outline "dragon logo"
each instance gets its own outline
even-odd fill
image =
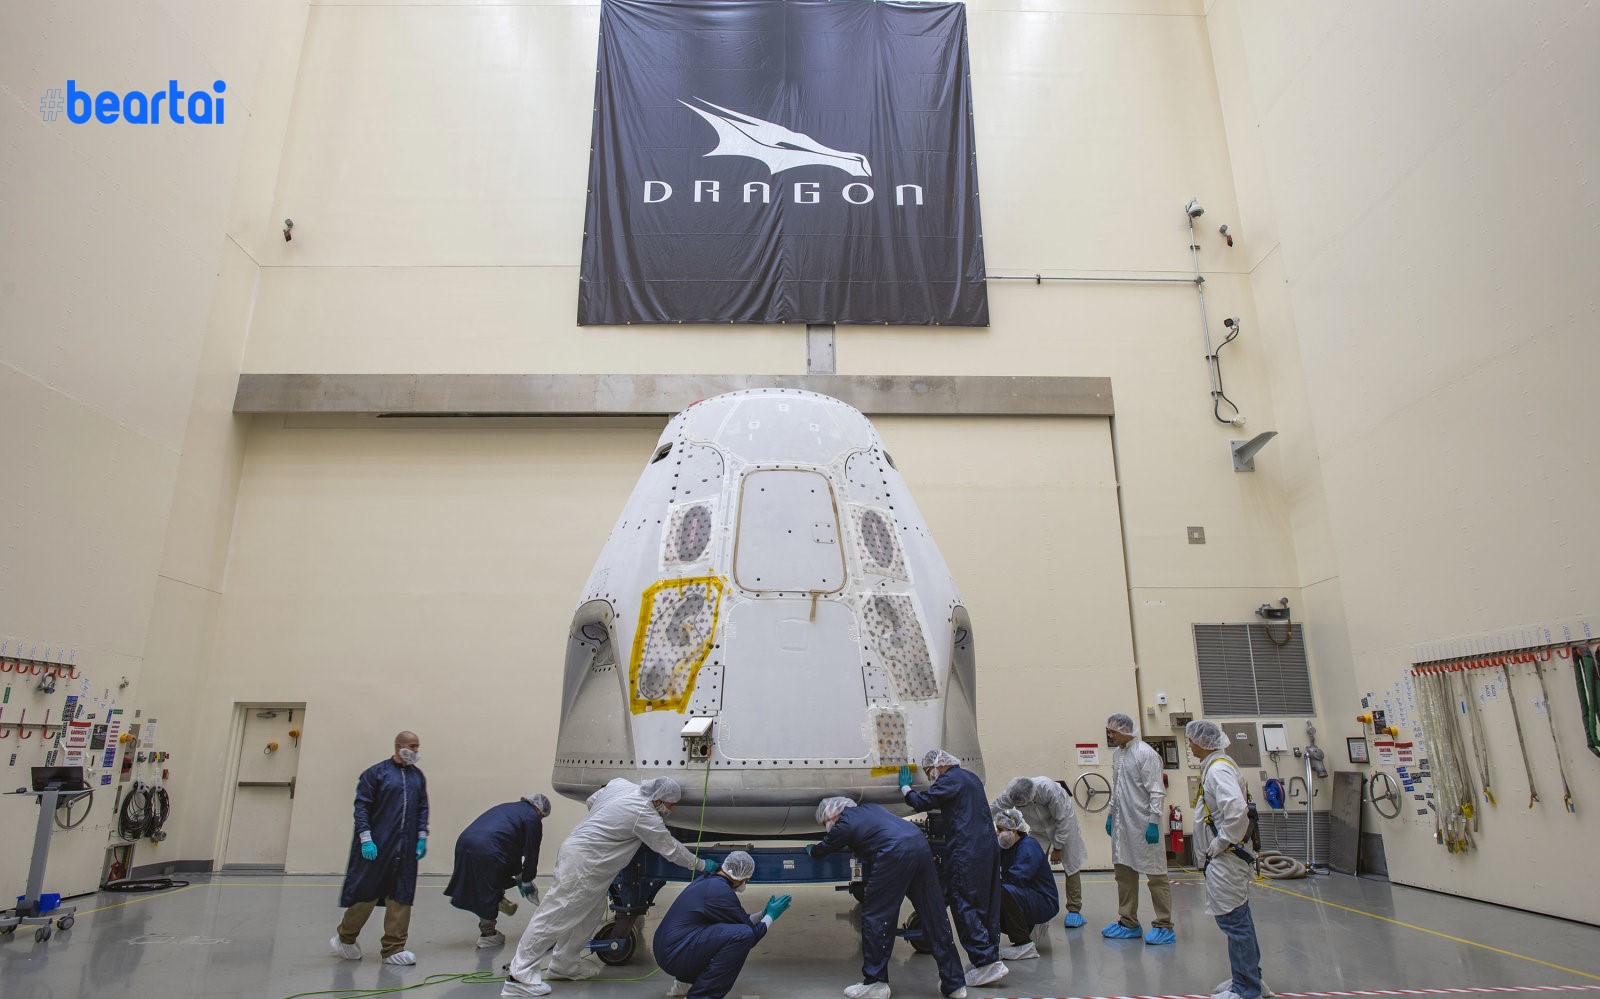
[[[872,177],[870,165],[865,155],[830,148],[803,134],[776,124],[726,109],[699,98],[694,98],[710,110],[683,101],[679,102],[706,120],[716,130],[718,145],[704,156],[741,156],[753,158],[765,164],[772,174],[796,167],[811,165],[831,166],[857,177]]]

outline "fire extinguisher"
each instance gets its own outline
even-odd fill
[[[1169,819],[1170,835],[1169,851],[1175,855],[1182,856],[1185,850],[1183,830],[1183,818],[1181,809],[1174,804],[1170,809]]]

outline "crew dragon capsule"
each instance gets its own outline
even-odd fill
[[[838,400],[808,391],[773,388],[734,392],[698,402],[668,422],[586,585],[569,633],[553,786],[562,795],[582,800],[613,778],[674,777],[685,791],[673,824],[740,836],[814,833],[814,805],[829,793],[899,805],[896,773],[930,748],[945,747],[981,776],[972,628],[955,583],[879,434],[861,412]]]

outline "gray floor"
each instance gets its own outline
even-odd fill
[[[369,923],[362,940],[369,957],[359,963],[336,960],[326,946],[338,916],[336,878],[196,876],[190,888],[153,896],[100,895],[77,900],[81,915],[73,929],[39,944],[25,928],[0,944],[0,994],[9,999],[80,996],[131,997],[247,996],[280,998],[315,992],[333,996],[404,987],[414,999],[490,999],[499,993],[493,984],[449,979],[419,986],[433,976],[497,972],[529,917],[526,909],[501,923],[513,942],[500,951],[475,951],[476,920],[447,906],[440,878],[423,877],[409,945],[420,957],[414,969],[383,968],[375,960],[382,913]],[[1600,998],[1600,929],[1374,881],[1334,876],[1257,887],[1252,898],[1267,980],[1278,993],[1576,985]],[[1097,930],[1114,917],[1115,888],[1108,875],[1085,875],[1085,912],[1090,925],[1068,933],[1056,922],[1041,960],[1013,963],[1010,977],[996,987],[970,990],[979,997],[1165,996],[1207,992],[1228,973],[1223,939],[1203,908],[1203,889],[1193,876],[1179,875],[1173,892],[1179,939],[1176,946],[1148,947],[1140,941],[1104,941]],[[838,997],[840,988],[859,979],[859,939],[846,896],[821,886],[795,890],[796,902],[756,951],[730,996]],[[670,984],[642,952],[630,965],[606,971],[607,981],[555,984],[555,995],[595,999],[655,999]],[[895,996],[939,996],[931,958],[916,956],[900,941],[889,972]],[[771,893],[754,884],[746,894],[752,910]],[[657,905],[669,904],[677,888],[667,888]]]

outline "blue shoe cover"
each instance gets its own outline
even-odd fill
[[[1141,937],[1143,933],[1142,926],[1126,927],[1117,920],[1102,929],[1102,936],[1109,939],[1132,939]]]
[[[1175,933],[1172,928],[1154,927],[1144,937],[1146,944],[1154,945],[1175,944]]]
[[[1085,920],[1080,913],[1074,912],[1067,912],[1063,919],[1063,923],[1064,927],[1069,929],[1081,927],[1085,925]]]

